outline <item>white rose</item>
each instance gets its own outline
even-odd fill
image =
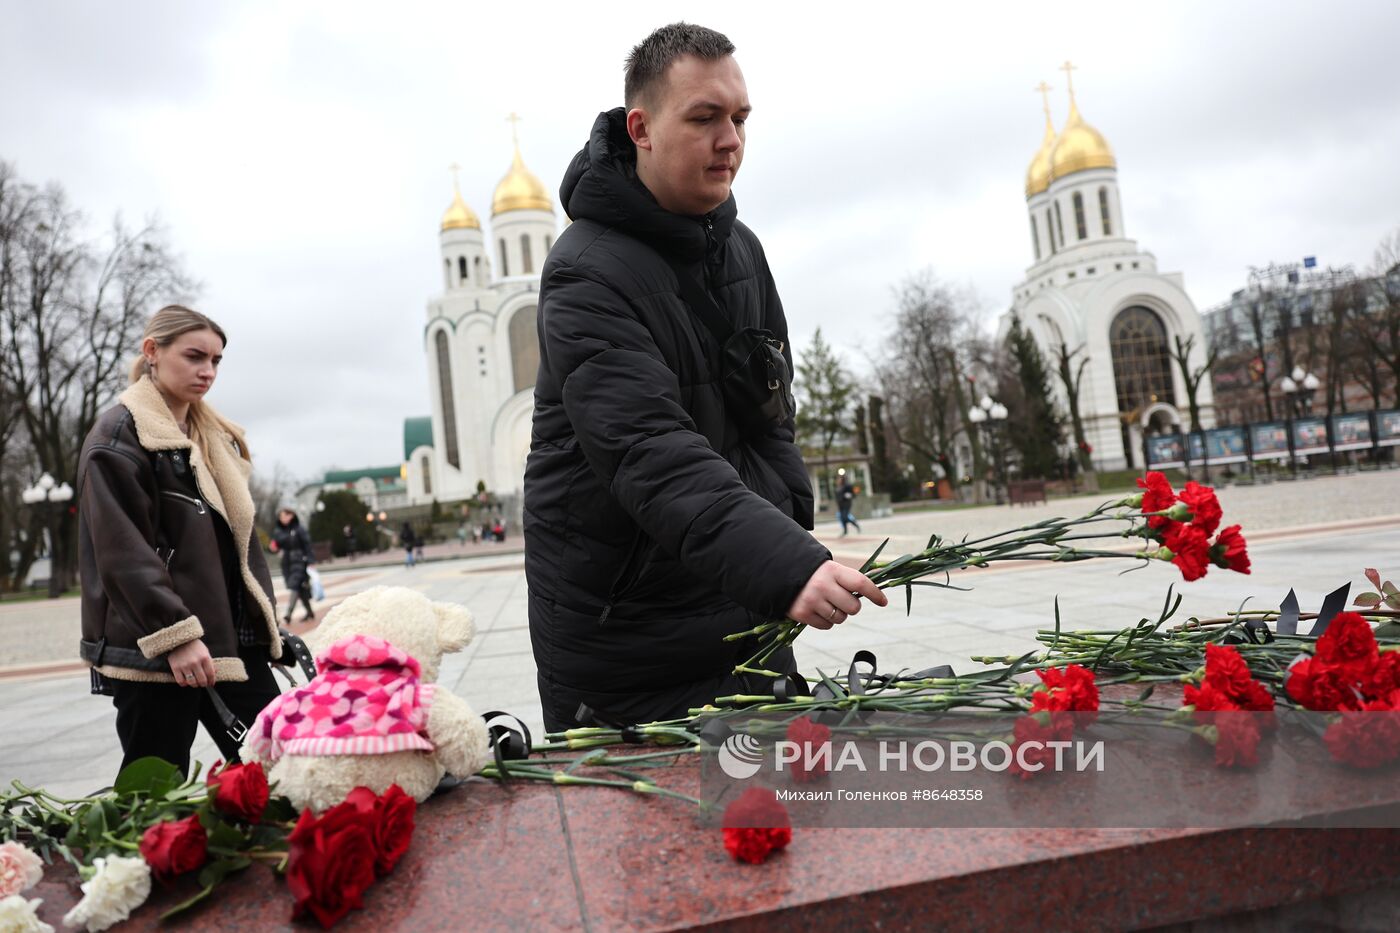
[[[80,885],[85,897],[64,916],[63,923],[70,927],[85,926],[89,933],[102,930],[127,919],[130,913],[145,902],[151,892],[151,876],[149,867],[141,857],[112,857],[94,859],[95,876]]]
[[[17,894],[0,899],[0,931],[7,933],[54,933],[54,927],[37,919],[37,909],[43,903],[41,899],[27,900]]]

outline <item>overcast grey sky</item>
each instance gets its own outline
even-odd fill
[[[1002,309],[1031,259],[1022,185],[1043,128],[1037,81],[1051,83],[1057,124],[1067,110],[1061,61],[1073,59],[1080,110],[1116,150],[1127,234],[1157,256],[1161,270],[1184,272],[1188,292],[1203,311],[1241,285],[1249,265],[1316,255],[1321,263],[1367,265],[1380,238],[1400,225],[1400,92],[1394,64],[1400,9],[1395,2],[892,4],[625,3],[0,2],[0,154],[31,182],[58,181],[91,216],[94,235],[119,211],[133,219],[158,214],[203,290],[198,305],[230,331],[230,350],[211,401],[248,429],[260,471],[280,462],[305,478],[325,467],[391,464],[401,457],[401,418],[430,412],[422,345],[425,302],[441,288],[437,224],[450,199],[449,162],[461,163],[463,197],[484,218],[510,159],[509,111],[520,112],[523,158],[552,192],[598,111],[621,103],[621,64],[630,46],[659,24],[685,18],[723,30],[735,42],[755,109],[736,191],[742,217],[763,238],[799,348],[819,325],[857,367],[887,329],[892,285],[924,267],[979,294],[990,317]]]

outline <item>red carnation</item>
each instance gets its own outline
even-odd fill
[[[207,861],[207,835],[196,814],[182,820],[161,822],[147,828],[141,837],[140,854],[157,878],[164,880],[200,868]]]
[[[1213,488],[1199,484],[1194,481],[1188,481],[1179,496],[1180,500],[1188,505],[1192,512],[1191,524],[1200,529],[1208,538],[1219,526],[1223,513]]]
[[[232,765],[219,769],[223,761],[217,761],[205,780],[211,791],[214,805],[217,809],[232,817],[249,822],[256,822],[261,818],[269,800],[269,787],[265,772],[259,763]]]
[[[1253,713],[1233,710],[1214,713],[1215,750],[1214,760],[1217,767],[1252,767],[1258,763],[1257,749],[1260,741],[1260,732]]]
[[[363,906],[363,894],[375,879],[375,855],[372,826],[367,816],[352,803],[341,803],[317,818],[309,810],[303,811],[288,840],[287,883],[295,898],[292,918],[299,918],[309,912],[327,929],[348,913]]]
[[[1393,650],[1380,653],[1376,664],[1371,668],[1367,682],[1363,686],[1363,692],[1368,696],[1380,699],[1387,698],[1393,693],[1400,690],[1400,651]]]
[[[801,717],[790,723],[786,732],[786,740],[799,746],[801,753],[797,760],[793,762],[792,777],[795,782],[804,783],[815,781],[828,772],[829,757],[818,757],[821,748],[831,740],[831,729],[825,725],[815,722],[809,717]]]
[[[1032,696],[1032,712],[1052,711],[1097,712],[1099,708],[1099,694],[1093,672],[1075,663],[1062,668],[1038,669],[1038,675],[1048,689],[1036,691]],[[1090,721],[1097,717],[1091,716],[1086,719]]]
[[[1157,471],[1150,471],[1143,477],[1137,479],[1137,485],[1144,490],[1142,508],[1143,513],[1163,511],[1171,508],[1177,500],[1170,483],[1162,473]],[[1149,527],[1155,529],[1161,528],[1170,521],[1164,516],[1149,516],[1146,521]]]
[[[1240,533],[1241,525],[1232,525],[1223,529],[1210,549],[1210,558],[1213,563],[1222,568],[1245,574],[1250,574],[1250,562],[1245,539]]]
[[[777,799],[774,790],[752,786],[726,808],[723,818],[724,847],[735,860],[755,864],[765,861],[771,853],[787,846],[792,838],[790,819],[786,810]]]
[[[1172,554],[1171,561],[1181,570],[1184,580],[1190,582],[1205,576],[1209,563],[1209,547],[1207,535],[1194,525],[1173,523],[1166,528],[1163,537],[1163,543]]]
[[[1378,646],[1371,627],[1362,616],[1354,612],[1342,612],[1335,616],[1325,632],[1319,638],[1314,652],[1316,659],[1324,663],[1342,667],[1349,676],[1358,681],[1369,680],[1372,670],[1379,661]]]
[[[1366,703],[1357,711],[1344,712],[1336,723],[1329,726],[1323,738],[1333,758],[1354,767],[1366,769],[1379,767],[1400,757],[1400,714],[1394,701],[1400,697],[1393,697],[1390,701],[1380,700]]]
[[[1192,706],[1195,710],[1194,717],[1196,721],[1208,724],[1214,720],[1211,714],[1221,711],[1233,711],[1241,709],[1216,683],[1207,680],[1199,687],[1189,683],[1185,685],[1183,691],[1183,704]]]
[[[416,801],[394,783],[380,796],[376,796],[368,787],[357,787],[347,795],[346,803],[356,807],[367,820],[372,832],[376,876],[389,874],[408,849],[415,826]]]
[[[1242,656],[1234,646],[1210,644],[1206,648],[1205,682],[1212,684],[1220,690],[1239,708],[1251,711],[1272,711],[1274,707],[1273,697],[1252,675]]]
[[[1314,657],[1301,659],[1291,666],[1285,685],[1286,691],[1291,698],[1309,710],[1320,711],[1353,710],[1358,709],[1364,700],[1358,691],[1355,683],[1340,666],[1328,664]]]
[[[1048,769],[1053,769],[1056,758],[1056,749],[1048,745],[1054,741],[1068,741],[1072,739],[1074,723],[1073,718],[1067,711],[1055,711],[1043,710],[1018,718],[1015,723],[1009,772],[1025,780]],[[1040,690],[1035,696],[1049,695]],[[1047,702],[1065,702],[1051,698]],[[1028,767],[1038,764],[1039,768]],[[1027,767],[1022,766],[1023,759]]]

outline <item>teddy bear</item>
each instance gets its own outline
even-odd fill
[[[342,802],[351,790],[362,785],[380,795],[394,783],[421,803],[430,796],[445,774],[468,778],[490,759],[488,731],[484,722],[463,699],[435,684],[443,654],[463,649],[474,635],[473,616],[461,605],[433,601],[409,588],[378,586],[349,597],[334,608],[305,640],[316,658],[318,675],[307,684],[290,689],[263,709],[247,733],[240,753],[245,762],[262,762],[270,781],[298,808],[320,812]]]

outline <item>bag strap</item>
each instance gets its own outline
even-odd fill
[[[722,349],[734,334],[733,328],[708,290],[701,287],[694,274],[669,255],[662,254],[677,277],[681,296],[692,312],[702,322],[715,338]]]
[[[215,686],[205,688],[208,696],[226,732],[234,741],[239,742],[246,736],[248,728],[231,710],[219,694]]]

